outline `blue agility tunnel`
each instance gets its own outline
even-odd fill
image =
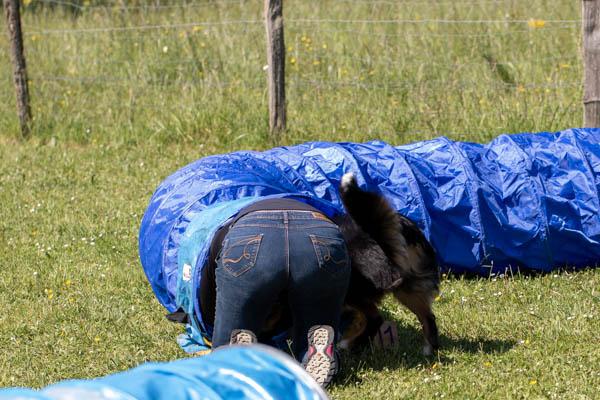
[[[268,399],[327,400],[327,396],[321,388],[304,370],[301,366],[285,354],[266,346],[255,345],[243,347],[238,346],[224,348],[205,357],[187,359],[165,363],[148,363],[128,371],[92,380],[79,380],[65,381],[45,388],[39,391],[19,388],[0,390],[0,400],[171,400],[217,400]]]
[[[146,274],[160,302],[170,311],[181,309],[198,318],[198,324],[189,328],[210,333],[211,327],[202,322],[196,291],[199,286],[200,271],[206,260],[207,248],[216,229],[241,208],[257,199],[272,196],[294,197],[312,204],[329,216],[345,213],[337,189],[343,173],[354,172],[361,188],[384,194],[395,209],[416,222],[436,249],[442,270],[487,275],[518,268],[546,271],[565,266],[576,267],[594,266],[600,259],[600,203],[598,193],[600,185],[600,129],[572,129],[554,133],[501,135],[487,144],[456,142],[443,137],[402,146],[395,146],[379,141],[364,143],[337,143],[315,142],[261,152],[245,151],[206,157],[184,167],[166,179],[154,193],[142,221],[139,238],[140,257]]]

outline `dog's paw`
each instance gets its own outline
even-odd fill
[[[351,172],[344,174],[341,180],[340,186],[340,190],[345,192],[357,186],[356,178],[354,174]]]

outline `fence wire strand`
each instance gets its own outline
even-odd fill
[[[39,0],[35,3],[48,4],[53,4],[73,8],[80,11],[113,10],[124,10],[122,11],[131,10],[165,10],[186,8],[197,8],[210,7],[225,5],[235,5],[242,6],[248,4],[240,1],[241,0],[220,0],[216,2],[195,2],[172,4],[162,4],[132,5],[126,5],[117,3],[113,3],[108,5],[82,5],[68,1],[58,0]]]
[[[158,30],[165,29],[186,29],[198,27],[215,27],[235,25],[252,25],[256,26],[264,24],[264,20],[256,19],[240,19],[238,20],[202,21],[179,23],[155,24],[124,26],[93,27],[62,29],[40,29],[24,32],[29,36],[34,35],[39,36],[46,35],[85,34]],[[285,22],[298,25],[327,24],[342,24],[346,25],[353,24],[373,25],[380,24],[412,24],[416,25],[431,24],[499,25],[503,24],[505,29],[511,24],[530,24],[531,20],[452,20],[434,19],[412,20],[379,20],[375,19],[367,20],[307,19],[290,19]],[[438,33],[429,31],[419,32],[405,32],[396,34],[392,33],[367,32],[363,30],[349,29],[339,29],[316,27],[311,27],[310,30],[331,33],[357,33],[385,37],[420,36],[437,36],[478,37],[489,36],[490,32],[465,33],[447,32]],[[511,34],[545,32],[552,30],[571,29],[579,28],[580,20],[544,20],[544,27],[524,29],[507,29],[493,33],[502,35]],[[555,25],[546,27],[545,23]]]
[[[47,4],[53,4],[73,8],[82,11],[89,11],[101,9],[110,10],[165,10],[185,8],[196,8],[222,6],[245,6],[252,3],[238,0],[222,0],[210,2],[206,1],[202,2],[184,2],[173,4],[126,5],[122,3],[110,3],[106,5],[82,5],[72,2],[64,0],[38,0],[34,3]],[[497,5],[499,4],[512,5],[512,0],[464,0],[428,2],[421,0],[387,1],[383,0],[331,0],[335,3],[372,6],[388,6],[403,7],[407,5],[421,5],[429,7],[452,5],[486,5],[490,4]]]
[[[342,60],[352,61],[371,66],[386,66],[393,65],[397,66],[420,67],[434,66],[437,68],[454,68],[478,66],[489,67],[490,62],[482,58],[481,60],[466,62],[462,62],[454,60],[438,61],[427,59],[416,59],[398,60],[387,58],[381,58],[365,57],[349,55],[337,55],[332,59],[324,59],[318,54],[314,55],[320,60],[318,61],[329,65],[342,67],[346,64],[338,62]],[[173,60],[112,60],[104,58],[92,58],[76,55],[70,55],[66,54],[60,56],[60,60],[66,60],[82,64],[86,63],[95,67],[117,65],[133,67],[147,66],[150,67],[159,67],[184,66],[196,64],[211,64],[210,58],[181,58]],[[492,64],[511,66],[534,66],[545,67],[541,62],[556,61],[567,61],[580,60],[581,54],[566,54],[557,56],[537,57],[534,59],[505,59],[495,60]],[[28,54],[40,57],[47,57],[47,54],[36,49],[30,49]],[[262,58],[256,59],[254,65],[262,65]]]
[[[123,85],[130,86],[134,84],[141,86],[198,85],[208,87],[228,87],[232,86],[254,88],[258,85],[263,88],[266,77],[255,82],[240,81],[219,82],[203,79],[143,79],[127,76],[116,77],[112,76],[60,76],[38,75],[32,77],[30,81],[55,82],[68,82],[84,84],[109,85]],[[476,80],[450,81],[443,79],[420,81],[396,81],[389,83],[377,83],[365,82],[358,79],[350,80],[328,80],[293,78],[287,82],[297,87],[338,88],[354,87],[364,89],[381,89],[385,90],[396,89],[412,89],[422,87],[437,87],[442,84],[446,88],[450,87],[455,88],[480,87],[483,82]],[[581,86],[581,82],[569,81],[518,83],[507,83],[496,81],[485,82],[486,87],[505,88],[540,89],[556,89]]]
[[[454,37],[477,38],[488,37],[492,34],[490,32],[480,33],[438,33],[426,31],[418,32],[405,32],[396,34],[392,33],[364,32],[366,31],[351,29],[325,29],[319,27],[310,29],[311,32],[340,33],[358,34],[386,38],[413,37]],[[502,36],[529,33],[537,34],[548,33],[549,31],[572,30],[579,27],[573,26],[557,26],[540,29],[526,29],[512,30],[494,31],[493,34]]]
[[[482,4],[504,4],[508,5],[513,2],[510,0],[466,0],[444,1],[436,1],[432,2],[413,0],[385,1],[387,0],[332,0],[337,3],[358,4],[370,5],[371,6],[385,5],[401,7],[407,5],[420,4],[428,6],[448,5],[465,4],[469,5]]]
[[[340,24],[417,24],[466,24],[464,25],[477,24],[485,25],[490,24],[528,24],[532,20],[507,19],[485,20],[469,20],[447,19],[292,19],[285,22],[288,22],[302,24],[321,24],[325,23]],[[556,23],[565,24],[580,24],[582,20],[562,20],[558,19],[556,20],[544,20],[544,23],[552,24]]]
[[[38,35],[71,34],[83,34],[109,32],[124,32],[140,30],[151,30],[170,29],[189,28],[209,26],[243,25],[250,24],[261,24],[265,22],[261,20],[224,20],[222,21],[206,21],[183,23],[164,24],[144,25],[133,26],[113,27],[76,28],[70,29],[44,29],[26,32],[27,35]]]

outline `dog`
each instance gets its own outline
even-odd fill
[[[434,249],[414,222],[396,212],[382,195],[360,189],[353,173],[347,173],[342,178],[339,190],[347,215],[337,222],[345,239],[351,260],[352,268],[350,283],[345,302],[346,310],[356,314],[354,332],[340,342],[341,348],[350,348],[368,339],[373,339],[383,321],[378,309],[378,305],[386,294],[392,293],[394,297],[416,315],[422,327],[425,343],[423,349],[424,355],[430,355],[439,348],[439,340],[437,324],[432,309],[432,303],[439,292],[439,268]]]

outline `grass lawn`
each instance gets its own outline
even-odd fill
[[[212,5],[117,11],[110,8],[85,8],[76,16],[63,8],[43,9],[31,2],[23,16],[34,112],[33,139],[19,141],[9,63],[0,61],[0,93],[7,93],[0,105],[0,309],[0,386],[42,386],[67,378],[93,377],[130,368],[144,361],[172,360],[184,356],[174,341],[180,329],[166,321],[142,271],[137,252],[137,236],[141,217],[156,186],[170,173],[201,156],[239,149],[261,149],[308,140],[384,140],[397,144],[443,135],[462,140],[486,141],[500,133],[562,129],[582,124],[581,96],[580,25],[563,22],[461,24],[422,22],[429,20],[578,20],[580,2],[515,1],[395,2],[293,1],[285,2],[288,88],[289,131],[276,141],[268,138],[264,76],[264,27],[259,24],[195,25],[129,31],[60,33],[54,30],[114,26],[166,25],[206,21],[260,20],[261,2],[218,2]],[[385,303],[385,313],[398,323],[402,344],[396,352],[366,351],[344,357],[344,370],[330,393],[334,399],[391,398],[598,398],[600,382],[600,270],[488,279],[443,278],[442,295],[435,305],[442,339],[438,358],[420,356],[420,334],[415,318],[390,300]],[[301,22],[306,18],[326,20],[372,19],[418,21],[409,23]],[[0,35],[0,60],[7,60],[6,37]]]

